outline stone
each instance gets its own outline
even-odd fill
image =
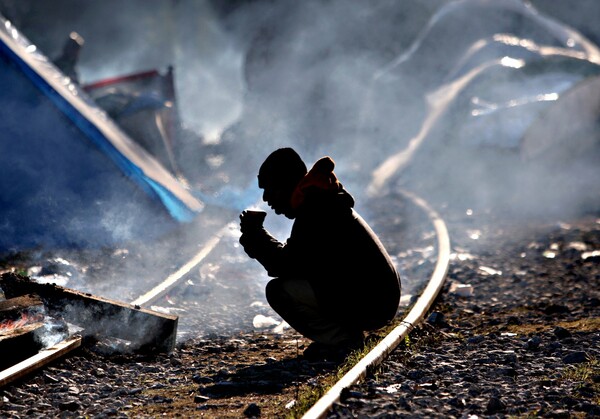
[[[533,336],[525,342],[524,347],[525,349],[530,350],[537,350],[542,342],[541,338],[538,336]]]
[[[484,341],[484,339],[485,339],[483,335],[478,335],[467,338],[467,342],[470,344],[478,344]]]
[[[445,320],[445,315],[444,317],[443,313],[437,312],[433,312],[427,317],[427,322],[432,325],[439,326],[447,326],[447,324]]]
[[[252,418],[256,418],[260,417],[261,413],[261,409],[260,408],[257,404],[253,403],[250,403],[246,408],[243,413],[245,417]]]
[[[573,352],[563,357],[562,361],[566,364],[577,364],[582,363],[588,361],[588,358],[586,353],[582,351],[576,351],[578,352]]]
[[[558,326],[554,329],[553,333],[557,338],[562,340],[563,339],[571,337],[572,335],[570,331],[562,327]]]
[[[491,397],[488,402],[486,406],[486,412],[490,414],[493,414],[505,411],[506,410],[506,406],[499,397]]]

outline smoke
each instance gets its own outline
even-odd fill
[[[377,74],[373,98],[396,96],[395,86],[409,84],[417,87],[421,115],[395,119],[401,123],[384,124],[375,108],[374,125],[390,130],[388,136],[417,120],[416,130],[408,130],[408,145],[389,156],[390,143],[377,149],[388,151],[388,158],[383,154],[369,186],[370,193],[380,193],[400,182],[408,186],[426,187],[433,196],[451,201],[455,204],[487,208],[496,207],[526,216],[551,212],[564,215],[594,209],[590,196],[597,196],[598,185],[593,181],[595,166],[583,152],[573,161],[577,147],[568,141],[558,142],[549,135],[544,140],[530,132],[540,129],[540,115],[560,97],[585,79],[598,74],[599,54],[598,48],[574,30],[542,15],[518,1],[489,2],[481,1],[458,1],[439,9],[410,49]],[[546,148],[552,142],[555,157],[571,159],[574,165],[557,170],[556,160],[525,158],[523,149],[529,147]],[[589,125],[593,117],[584,122],[581,115],[574,115],[561,105],[562,112],[554,112],[560,119],[555,124],[575,126],[571,133],[575,135],[583,123]],[[580,140],[586,149],[598,149],[597,136],[590,135]],[[408,103],[389,100],[394,114],[400,115]],[[593,109],[593,101],[580,95],[578,101]],[[532,146],[531,136],[537,138],[536,145]]]
[[[338,170],[347,170],[352,182],[364,183],[365,174],[377,167],[392,153],[401,152],[422,129],[432,111],[429,95],[474,69],[502,56],[527,60],[528,67],[538,67],[538,75],[509,77],[490,67],[461,93],[463,102],[470,98],[486,100],[495,106],[546,91],[557,95],[583,77],[584,62],[570,76],[571,63],[556,64],[555,55],[531,51],[525,43],[586,53],[587,41],[559,21],[552,21],[520,1],[417,1],[411,2],[381,1],[374,5],[358,1],[293,1],[165,2],[161,0],[120,2],[115,0],[89,3],[83,9],[77,1],[33,2],[3,0],[1,12],[13,18],[22,31],[50,57],[57,56],[70,31],[79,31],[86,41],[79,61],[82,83],[175,64],[178,105],[185,124],[200,134],[205,141],[225,143],[233,168],[242,160],[249,175],[275,146],[292,145],[310,162],[326,152],[339,161]],[[510,107],[523,116],[494,124],[517,128],[509,136],[482,122],[477,129],[493,143],[519,143],[518,136],[540,110],[524,109],[532,102]],[[578,23],[589,32],[591,11],[582,10],[575,15],[571,7],[566,15],[573,26]],[[471,118],[461,109],[452,109],[448,118],[464,118],[463,125],[474,126],[471,120],[492,118]],[[561,18],[565,9],[555,2],[542,2],[540,6]],[[500,87],[502,96],[481,98],[478,89],[490,92],[492,83]],[[455,124],[463,131],[449,130],[451,135],[473,142],[473,133]],[[498,35],[512,36],[512,41],[500,41]],[[461,106],[458,96],[448,106]],[[584,2],[586,8],[598,7],[592,2]],[[540,85],[555,69],[553,78]],[[436,145],[440,140],[425,140]]]
[[[562,214],[586,210],[591,204],[588,195],[599,196],[593,180],[598,171],[588,151],[598,145],[593,129],[588,129],[577,152],[570,149],[568,139],[581,133],[576,127],[592,123],[567,110],[552,113],[556,125],[574,127],[561,133],[561,142],[544,131],[542,117],[579,83],[598,73],[598,49],[590,39],[598,39],[597,25],[590,24],[599,7],[596,1],[585,1],[577,9],[563,2],[534,2],[555,16],[553,20],[518,0],[407,1],[383,0],[375,3],[356,0],[208,1],[201,2],[149,0],[88,2],[84,8],[79,1],[31,2],[0,1],[4,15],[13,15],[18,27],[50,57],[56,56],[70,31],[77,30],[86,40],[79,67],[83,83],[174,64],[179,111],[185,123],[221,159],[208,169],[198,194],[211,190],[214,203],[225,208],[218,216],[189,228],[183,237],[153,249],[152,263],[132,251],[126,258],[134,263],[122,269],[125,282],[109,291],[117,296],[152,272],[152,277],[166,277],[169,269],[176,269],[192,252],[174,250],[196,248],[210,237],[211,220],[232,221],[256,190],[255,175],[262,160],[276,147],[293,146],[310,164],[326,153],[334,158],[338,176],[360,205],[371,196],[399,186],[426,192],[438,202],[449,200],[472,208],[503,206],[517,213],[539,214],[548,208]],[[136,214],[105,213],[101,219],[124,238],[133,236],[125,220]],[[215,284],[205,270],[188,290],[200,300]],[[245,273],[258,284],[255,289],[235,288],[254,295],[267,278],[250,267]],[[231,275],[224,253],[211,262],[221,276]],[[284,239],[289,224],[267,217],[271,228]],[[243,252],[227,249],[239,270]],[[552,155],[523,151],[553,149]],[[568,8],[569,26],[559,20]],[[570,164],[555,165],[568,154]],[[224,241],[233,247],[235,232]],[[222,300],[202,300],[217,307]],[[579,21],[587,36],[576,32]],[[223,300],[232,295],[220,288]]]

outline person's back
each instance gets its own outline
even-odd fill
[[[272,307],[293,327],[308,338],[325,345],[336,346],[356,346],[363,338],[363,331],[381,327],[395,317],[400,297],[400,279],[392,262],[377,236],[353,208],[354,200],[338,181],[333,171],[334,163],[329,157],[321,158],[308,173],[298,154],[289,149],[279,149],[270,155],[259,171],[259,186],[264,189],[263,199],[278,213],[295,220],[290,236],[285,244],[276,240],[260,226],[250,226],[241,215],[242,236],[239,240],[249,255],[257,259],[275,279],[267,285],[267,298]]]
[[[299,275],[309,281],[315,290],[323,308],[342,321],[358,325],[366,330],[379,328],[395,316],[399,301],[400,293],[398,273],[379,239],[367,224],[353,208],[354,200],[340,184],[337,192],[323,192],[317,189],[306,193],[305,201],[298,211],[287,246],[292,246],[301,259],[296,268]]]

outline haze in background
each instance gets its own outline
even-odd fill
[[[597,43],[600,35],[594,17],[600,15],[600,2],[578,0],[576,8],[570,2],[542,0],[534,3],[555,17],[551,19],[519,0],[415,1],[382,0],[374,3],[357,0],[208,1],[106,0],[101,2],[0,0],[0,12],[14,21],[21,31],[50,57],[57,57],[70,31],[78,31],[86,41],[79,66],[81,83],[174,65],[179,110],[186,126],[197,133],[200,143],[214,145],[216,168],[229,176],[201,180],[199,188],[211,184],[216,202],[235,212],[250,192],[257,192],[255,177],[259,165],[273,149],[287,145],[297,149],[309,165],[326,153],[336,160],[336,173],[347,189],[357,198],[358,208],[368,220],[364,202],[401,186],[468,208],[481,209],[499,205],[518,214],[535,215],[549,209],[563,214],[593,209],[597,188],[598,129],[581,134],[577,127],[595,122],[566,110],[557,113],[573,131],[563,133],[565,141],[528,140],[535,150],[561,150],[553,153],[523,153],[524,138],[534,138],[541,116],[580,83],[600,74]],[[226,264],[241,264],[246,256],[235,246],[236,230],[227,232],[230,246],[216,263],[202,266],[207,282],[226,274]],[[290,224],[274,221],[272,213],[266,218],[277,235],[283,239]],[[172,254],[156,252],[152,265],[168,265]],[[209,302],[216,307],[235,291],[234,287]],[[255,284],[261,289],[266,276],[259,276]],[[585,147],[570,147],[572,138]],[[566,156],[569,163],[561,166],[555,164]]]
[[[327,153],[340,163],[337,170],[348,171],[349,181],[362,187],[371,172],[391,154],[401,151],[421,130],[430,110],[426,97],[452,79],[454,68],[478,42],[500,32],[543,45],[581,50],[580,45],[570,45],[535,17],[536,11],[524,13],[526,3],[514,0],[449,2],[438,0],[399,2],[387,0],[369,4],[359,1],[179,1],[145,0],[86,2],[84,7],[76,0],[45,2],[5,0],[0,3],[0,12],[14,20],[18,27],[51,58],[58,55],[70,31],[75,30],[86,39],[79,66],[82,83],[174,64],[179,110],[186,124],[208,142],[225,144],[231,169],[248,170],[236,180],[244,187],[243,178],[252,174],[271,149],[287,144],[296,147],[309,162]],[[557,19],[556,26],[566,24],[583,30],[593,40],[599,37],[592,18],[599,7],[596,2],[579,0],[576,9],[558,1],[534,2]],[[463,123],[452,122],[450,134],[471,138],[483,133],[490,144],[519,143],[518,136],[540,110],[518,108],[523,118],[483,126],[475,132],[457,133],[454,128]],[[564,81],[548,80],[536,90],[557,93],[574,82],[565,66]],[[472,68],[501,53],[488,48],[463,69]],[[528,81],[520,76],[510,86],[516,97]],[[488,84],[505,82],[506,76],[495,77],[493,69],[484,73]],[[505,136],[506,126],[515,126],[510,139],[500,137]],[[543,57],[535,57],[535,66],[543,66]],[[504,101],[512,95],[504,92]]]

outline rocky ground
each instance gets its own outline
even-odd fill
[[[512,218],[466,208],[440,207],[451,233],[453,254],[445,288],[424,325],[416,329],[386,360],[377,374],[346,391],[328,417],[545,417],[582,417],[599,415],[600,393],[600,218],[598,214],[567,219],[537,219],[518,224]],[[116,354],[108,342],[86,343],[80,350],[0,390],[0,417],[281,417],[298,415],[295,405],[333,376],[341,365],[332,361],[308,362],[300,354],[309,343],[289,329],[252,328],[252,320],[258,312],[268,317],[273,314],[254,304],[243,327],[226,327],[224,314],[220,313],[223,333],[210,332],[181,342],[170,354]],[[387,226],[383,239],[400,267],[406,292],[417,291],[421,278],[429,276],[435,254],[433,231],[400,196],[391,195],[367,211],[376,229]],[[202,292],[183,293],[211,299],[206,277],[199,277]],[[218,274],[234,274],[233,268],[221,269]],[[233,300],[229,310],[243,311]],[[239,293],[256,292],[244,285]],[[204,312],[197,322],[209,321]]]
[[[247,416],[280,417],[291,413],[304,394],[318,390],[340,365],[339,361],[305,361],[301,354],[310,342],[279,322],[264,300],[264,283],[255,279],[265,275],[261,267],[242,253],[234,230],[225,234],[219,247],[176,289],[152,308],[180,314],[181,338],[174,351],[168,354],[130,354],[115,351],[115,343],[109,339],[86,340],[80,349],[50,365],[0,389],[0,417],[153,417],[165,415],[169,417],[240,417]],[[433,228],[422,211],[400,196],[384,201],[395,209],[391,212],[381,203],[364,209],[376,230],[388,232],[381,238],[390,250],[402,274],[404,293],[416,293],[431,273],[435,256]],[[3,261],[3,270],[34,274],[47,281],[64,280],[69,287],[84,282],[85,278],[92,281],[117,281],[129,267],[136,266],[135,274],[139,276],[140,264],[116,266],[123,256],[138,261],[152,250],[121,250],[95,260],[91,254],[62,253],[62,259],[71,263],[59,264],[48,255],[16,255]],[[372,339],[377,340],[383,334],[374,333]],[[111,287],[102,283],[103,290]]]
[[[565,219],[528,220],[522,223],[488,214],[443,211],[449,227],[454,252],[445,288],[426,323],[414,331],[386,361],[378,373],[346,392],[329,417],[596,417],[600,414],[600,221],[598,214]]]

